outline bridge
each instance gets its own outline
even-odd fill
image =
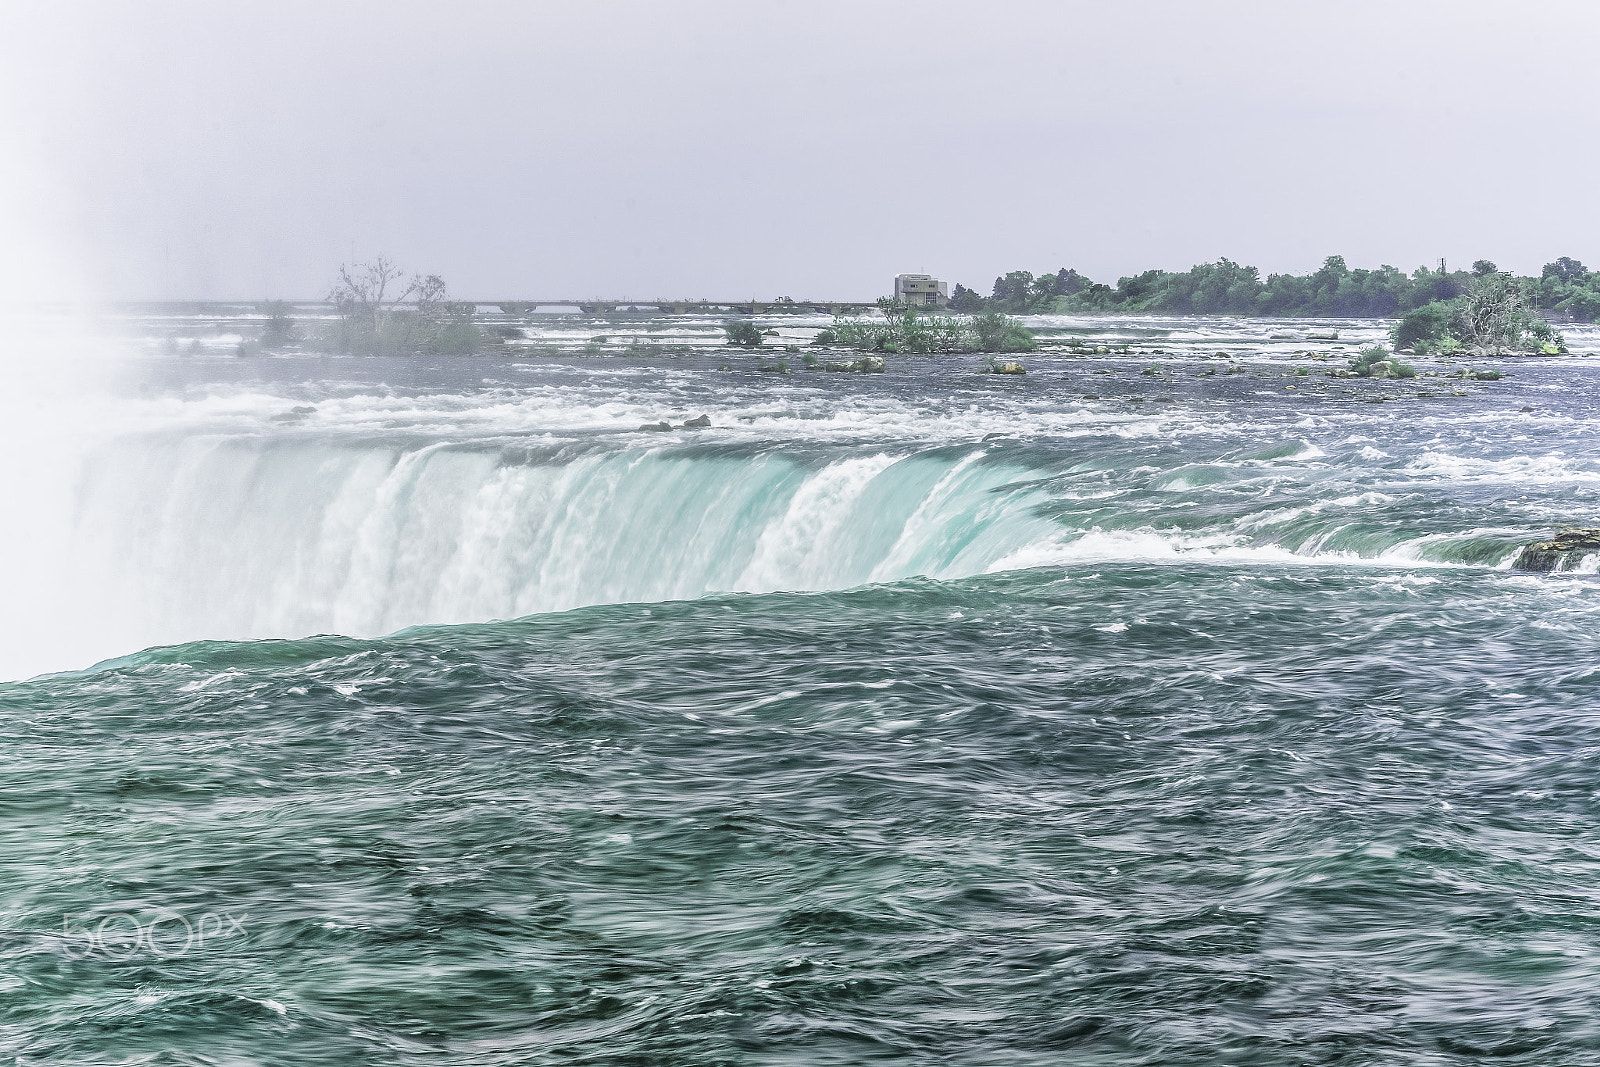
[[[866,313],[877,309],[877,302],[825,301],[795,300],[786,297],[768,301],[748,300],[719,301],[715,300],[617,300],[575,299],[476,301],[482,304],[492,304],[509,314],[529,314],[544,308],[575,307],[582,315],[608,315],[628,310],[674,314],[735,314],[754,315],[778,313],[845,315]]]

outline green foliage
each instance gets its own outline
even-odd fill
[[[1028,271],[1014,271],[995,279],[991,296],[987,301],[958,283],[950,304],[951,309],[975,314],[987,310],[1019,314],[1047,312],[1052,310],[1057,298],[1076,296],[1087,292],[1093,284],[1074,269],[1062,268],[1056,272],[1035,277]]]
[[[1272,316],[1396,317],[1435,302],[1450,301],[1465,295],[1475,280],[1495,274],[1495,265],[1484,259],[1474,264],[1474,272],[1419,267],[1409,275],[1388,264],[1374,270],[1350,268],[1342,256],[1331,256],[1315,271],[1305,275],[1273,274],[1263,278],[1257,269],[1224,258],[1179,272],[1152,270],[1119,279],[1115,287],[1095,282],[1067,268],[1036,278],[1028,271],[1014,271],[996,278],[991,296],[985,299],[958,283],[951,309],[976,314],[991,310],[1011,314],[1042,313],[1133,313]],[[1541,279],[1531,280],[1534,306],[1559,309],[1585,321],[1600,318],[1600,273],[1589,272],[1581,263],[1564,257],[1547,267]]]
[[[1034,275],[1027,271],[1013,271],[995,279],[990,298],[991,306],[1014,312],[1027,312],[1035,299]]]
[[[949,310],[959,313],[973,313],[982,312],[984,305],[984,301],[981,295],[957,282],[948,303]]]
[[[878,302],[884,319],[880,322],[845,318],[838,319],[828,331],[834,343],[866,352],[920,354],[972,352],[978,343],[973,326],[956,317],[923,315],[916,308],[885,301]]]
[[[728,344],[751,348],[759,347],[763,342],[764,336],[761,330],[752,322],[745,320],[738,320],[725,323],[724,328]]]
[[[821,329],[812,339],[811,344],[820,346],[831,345],[838,343],[838,335],[835,329],[830,327]]]
[[[872,351],[879,347],[879,337],[885,335],[886,327],[856,319],[837,318],[832,327],[822,331],[830,335],[828,343],[863,351]]]
[[[1350,362],[1350,373],[1354,376],[1384,378],[1413,378],[1417,375],[1414,367],[1396,359],[1385,349],[1380,346],[1371,346],[1361,350]]]
[[[1525,341],[1528,348],[1543,354],[1556,354],[1565,350],[1564,338],[1544,319],[1536,315],[1530,315],[1526,327]]]
[[[1600,318],[1600,291],[1575,288],[1554,305],[1556,310],[1568,313],[1577,321],[1592,322]]]
[[[1543,267],[1541,280],[1555,280],[1559,282],[1570,284],[1581,282],[1590,274],[1587,268],[1579,261],[1563,256]]]
[[[1409,349],[1426,354],[1440,354],[1447,339],[1455,341],[1454,326],[1459,308],[1459,301],[1440,301],[1427,304],[1404,315],[1389,333],[1396,349]]]
[[[1426,354],[1446,355],[1467,349],[1498,353],[1525,352],[1555,353],[1565,349],[1561,335],[1530,307],[1530,294],[1538,283],[1490,272],[1474,280],[1467,294],[1455,299],[1431,303],[1405,315],[1390,333],[1396,346]]]
[[[1538,352],[1549,346],[1562,348],[1561,338],[1546,321],[1533,312],[1530,299],[1531,281],[1498,274],[1487,274],[1475,280],[1468,292],[1461,300],[1457,315],[1455,335],[1464,345],[1486,353]]]
[[[1567,257],[1562,257],[1545,265],[1539,280],[1530,280],[1530,288],[1535,305],[1570,314],[1576,321],[1591,322],[1600,319],[1600,272],[1591,272],[1580,261]]]
[[[979,351],[1008,353],[1036,351],[1038,346],[1033,334],[1014,319],[997,311],[991,311],[974,317],[972,327]]]

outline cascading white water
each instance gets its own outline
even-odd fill
[[[0,679],[78,667],[155,644],[206,639],[382,634],[413,624],[483,621],[607,602],[654,602],[722,591],[829,590],[914,576],[953,577],[1035,566],[1243,564],[1506,566],[1532,532],[1587,518],[1600,476],[1586,416],[1532,407],[1569,394],[1580,365],[1562,366],[1559,391],[1519,366],[1519,399],[1487,406],[1419,387],[1409,421],[1371,421],[1340,384],[1318,384],[1314,398],[1279,387],[1298,346],[1273,340],[1270,323],[1146,324],[1170,352],[1180,341],[1197,361],[1243,329],[1260,351],[1255,374],[1217,380],[1041,352],[1028,379],[978,377],[966,357],[916,359],[883,376],[765,375],[725,363],[719,322],[640,321],[612,359],[570,346],[574,327],[527,321],[528,342],[465,360],[331,358],[310,350],[255,360],[234,356],[249,310],[171,308],[107,320],[99,334],[0,327],[0,375],[11,403],[0,423],[0,557]],[[710,415],[711,431],[640,434],[639,425]],[[658,328],[677,341],[653,348]]]
[[[1051,532],[1019,470],[982,461],[983,449],[893,455],[885,452],[810,460],[773,451],[731,455],[637,446],[531,456],[496,445],[390,444],[300,438],[194,436],[121,445],[94,457],[83,485],[71,556],[103,571],[81,574],[98,593],[97,617],[111,647],[122,649],[196,638],[253,638],[331,632],[369,636],[416,624],[490,620],[590,604],[681,599],[721,591],[823,590],[906,577],[972,575]]]

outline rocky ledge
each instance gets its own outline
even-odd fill
[[[688,430],[710,428],[712,424],[710,417],[704,414],[699,417],[687,420],[677,427],[665,420],[655,423],[641,425],[638,432],[664,432],[676,429],[684,429]]]
[[[823,362],[820,368],[825,371],[849,373],[884,373],[886,368],[886,361],[880,356],[867,355],[856,360],[847,362],[839,361]]]
[[[1553,539],[1530,544],[1524,547],[1512,564],[1513,569],[1527,572],[1546,573],[1575,570],[1586,556],[1600,551],[1600,528],[1568,528],[1559,529]]]

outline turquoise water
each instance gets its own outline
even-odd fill
[[[136,320],[150,351],[129,361],[68,470],[72,494],[49,539],[76,569],[11,643],[41,669],[80,668],[0,685],[8,769],[0,795],[0,1051],[19,1064],[1171,1064],[1579,1064],[1600,1062],[1599,638],[1592,576],[1530,577],[1506,569],[1517,546],[1564,522],[1595,522],[1600,456],[1591,431],[1595,371],[1584,358],[1514,365],[1503,383],[1348,383],[1267,336],[1282,323],[1098,323],[1105,337],[1168,349],[1158,357],[1038,355],[1022,381],[974,377],[966,360],[896,363],[885,376],[758,375],[673,322],[688,353],[586,353],[541,326],[527,355],[438,365],[304,358],[251,361],[158,348],[169,320]],[[712,431],[639,434],[642,421],[704,413]],[[1245,372],[1201,378],[1224,347]]]

